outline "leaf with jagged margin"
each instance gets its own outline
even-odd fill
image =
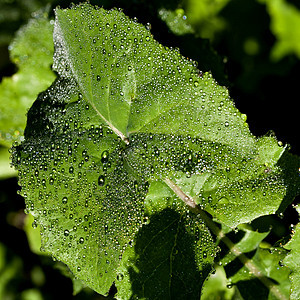
[[[277,153],[283,153],[280,147],[274,149],[272,160],[265,155],[259,156],[261,146],[250,133],[244,117],[237,111],[224,88],[218,86],[209,74],[202,75],[191,62],[181,57],[179,53],[162,47],[152,39],[148,31],[116,10],[107,11],[84,4],[69,10],[56,10],[55,35],[56,49],[54,65],[61,76],[50,89],[40,96],[31,109],[25,134],[25,142],[15,148],[14,164],[20,171],[22,192],[25,197],[28,211],[33,213],[42,230],[43,248],[59,259],[67,263],[76,276],[83,279],[87,284],[99,292],[106,293],[111,283],[116,279],[116,270],[123,260],[121,255],[142,223],[143,211],[143,199],[147,190],[144,177],[139,178],[132,171],[132,166],[126,157],[129,147],[140,147],[132,145],[133,132],[143,133],[149,137],[145,140],[151,144],[151,136],[168,134],[182,136],[185,143],[193,137],[209,145],[205,147],[207,155],[210,150],[215,154],[220,144],[222,151],[208,168],[216,166],[217,174],[224,172],[224,165],[219,158],[225,158],[225,165],[230,162],[237,173],[239,162],[236,167],[232,159],[245,157],[246,163],[240,167],[242,171],[250,166],[251,172],[265,170],[265,162],[276,163]],[[99,155],[110,150],[109,168]],[[84,219],[93,216],[90,231]],[[204,162],[200,159],[189,172],[193,175],[194,167]],[[90,203],[101,206],[100,211],[91,207]],[[186,177],[186,172],[182,172],[178,178]],[[125,143],[120,140],[110,129],[119,135]],[[272,148],[273,142],[263,147]],[[151,159],[148,152],[146,158]],[[251,164],[247,159],[255,161]],[[278,198],[274,205],[278,206]],[[65,208],[61,205],[69,203]]]
[[[136,132],[166,134],[172,134],[196,137],[206,140],[223,143],[243,151],[250,151],[255,142],[245,121],[245,116],[238,111],[229,97],[227,90],[217,84],[210,74],[202,74],[196,67],[194,62],[182,57],[178,51],[166,48],[153,39],[150,32],[142,25],[132,21],[121,13],[115,10],[107,12],[100,9],[95,10],[92,6],[82,5],[70,10],[57,10],[54,37],[56,47],[54,63],[54,67],[62,77],[74,77],[84,96],[101,118],[121,135],[128,137],[132,133]]]
[[[131,135],[131,143],[126,150],[126,157],[132,170],[145,179],[152,178],[171,179],[181,188],[183,192],[194,199],[194,201],[220,221],[233,228],[239,224],[248,222],[260,216],[275,213],[286,193],[286,186],[283,176],[282,168],[276,164],[286,149],[279,146],[276,139],[270,135],[257,139],[252,153],[241,153],[234,148],[220,143],[204,141],[200,139],[176,135],[165,135],[152,134],[150,138],[146,133]]]
[[[206,209],[229,226],[235,226],[264,214],[274,213],[278,208],[286,191],[281,175],[281,169],[275,165],[284,150],[273,137],[256,140],[251,134],[245,120],[245,116],[238,111],[229,97],[227,90],[217,84],[209,74],[202,74],[196,68],[193,62],[185,59],[176,51],[165,48],[152,39],[148,30],[141,25],[128,26],[133,22],[115,11],[105,14],[101,9],[96,10],[98,18],[88,18],[95,10],[90,6],[79,6],[72,10],[58,11],[55,28],[56,49],[54,66],[62,76],[74,76],[84,96],[104,122],[123,138],[133,139],[135,134],[166,134],[187,137],[195,137],[206,142],[218,143],[211,145],[211,149],[222,146],[231,148],[218,160],[214,159],[218,169],[210,174],[204,173],[204,177],[209,177],[204,187],[201,173],[200,178],[201,184],[192,188],[199,190],[197,203],[201,203],[203,197],[212,204]],[[236,173],[232,172],[231,178],[236,177],[235,181],[227,180],[228,175],[224,170],[221,159],[230,160],[230,156],[243,161],[243,167],[236,161]],[[186,181],[184,174],[176,174],[175,182],[181,184]],[[85,27],[74,25],[71,20],[81,20],[86,19]],[[274,158],[265,155],[269,149]],[[231,214],[231,208],[236,208],[236,214]],[[80,58],[86,51],[87,53],[85,60]],[[269,160],[274,167],[270,170]],[[265,194],[264,201],[259,200]],[[266,203],[264,211],[262,203]],[[232,201],[232,206],[226,205]],[[119,27],[118,22],[124,25]],[[104,15],[106,19],[101,21]],[[190,192],[183,188],[186,193]]]
[[[26,113],[29,108],[37,97],[38,93],[42,91],[49,86],[53,82],[55,75],[51,68],[53,52],[53,38],[52,40],[53,25],[45,14],[30,20],[28,24],[19,30],[9,49],[12,62],[19,68],[18,72],[11,77],[7,77],[3,79],[0,85],[0,143],[9,147],[11,146],[12,142],[22,140],[26,122]]]
[[[298,223],[293,230],[293,235],[291,239],[284,247],[285,249],[290,250],[290,251],[284,259],[283,262],[291,271],[290,279],[291,281],[290,299],[292,300],[296,300],[300,298],[300,247],[299,249],[300,241],[300,226]],[[300,206],[295,207],[300,215]]]

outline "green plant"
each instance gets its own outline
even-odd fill
[[[299,294],[298,269],[293,263],[297,258],[298,228],[286,248],[280,247],[264,249],[262,242],[269,232],[256,232],[248,223],[261,216],[283,212],[299,192],[298,158],[289,154],[286,148],[271,135],[257,138],[250,133],[245,116],[237,110],[224,87],[219,86],[210,73],[203,73],[197,69],[194,62],[185,58],[176,50],[165,47],[156,42],[147,28],[114,9],[109,11],[86,4],[66,10],[57,9],[54,30],[55,53],[53,66],[59,75],[51,87],[39,95],[29,111],[24,142],[13,147],[13,164],[19,172],[19,180],[26,203],[26,210],[34,216],[33,226],[41,233],[42,250],[68,265],[74,276],[99,293],[107,294],[113,283],[117,291],[115,297],[122,299],[198,299],[204,283],[203,296],[208,299],[216,292],[229,298],[236,292],[246,299],[252,286],[256,287],[262,298],[288,299],[290,293],[290,271],[292,284],[291,299],[297,299]],[[203,283],[213,269],[216,259],[219,265],[215,267],[222,282],[218,291],[213,291],[210,284],[214,277]],[[233,275],[224,275],[224,269],[237,263],[237,256],[244,265]],[[235,227],[244,235],[236,244],[228,238]],[[221,258],[216,256],[225,243],[231,252]],[[222,284],[227,280],[237,287],[232,293]]]

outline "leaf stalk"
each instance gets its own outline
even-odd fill
[[[193,198],[186,195],[172,180],[168,179],[163,180],[184,203],[188,206],[190,210],[199,215],[206,224],[213,234],[226,245],[229,249],[246,267],[249,271],[251,273],[261,281],[277,299],[282,300],[289,300],[281,292],[275,284],[263,274],[263,272],[236,246],[214,222],[207,213],[196,204]]]

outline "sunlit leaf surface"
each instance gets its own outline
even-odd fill
[[[217,251],[210,233],[199,216],[190,212],[180,198],[164,182],[171,180],[200,206],[225,224],[232,227],[277,210],[287,190],[282,176],[283,170],[276,164],[285,150],[272,136],[256,138],[250,133],[245,116],[237,110],[224,87],[219,86],[209,73],[203,74],[196,68],[195,63],[181,56],[180,52],[164,47],[155,41],[148,29],[115,9],[108,11],[85,4],[65,10],[57,9],[54,30],[55,53],[54,68],[58,73],[58,78],[51,87],[40,95],[29,111],[24,141],[13,149],[13,164],[18,169],[27,211],[35,217],[35,224],[41,227],[42,249],[67,264],[75,276],[100,293],[106,294],[114,281],[121,300],[135,297],[172,299],[179,294],[184,298],[199,299],[201,287],[211,268]]]

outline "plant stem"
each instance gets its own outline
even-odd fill
[[[259,279],[270,291],[277,299],[282,300],[289,300],[281,292],[275,284],[265,276],[261,270],[242,252],[240,250],[225,234],[214,222],[205,211],[198,206],[192,198],[185,194],[173,181],[169,179],[165,179],[164,181],[173,191],[179,198],[185,202],[189,209],[199,215],[206,224],[213,234],[225,244],[229,249],[246,267],[249,271],[251,273]]]

